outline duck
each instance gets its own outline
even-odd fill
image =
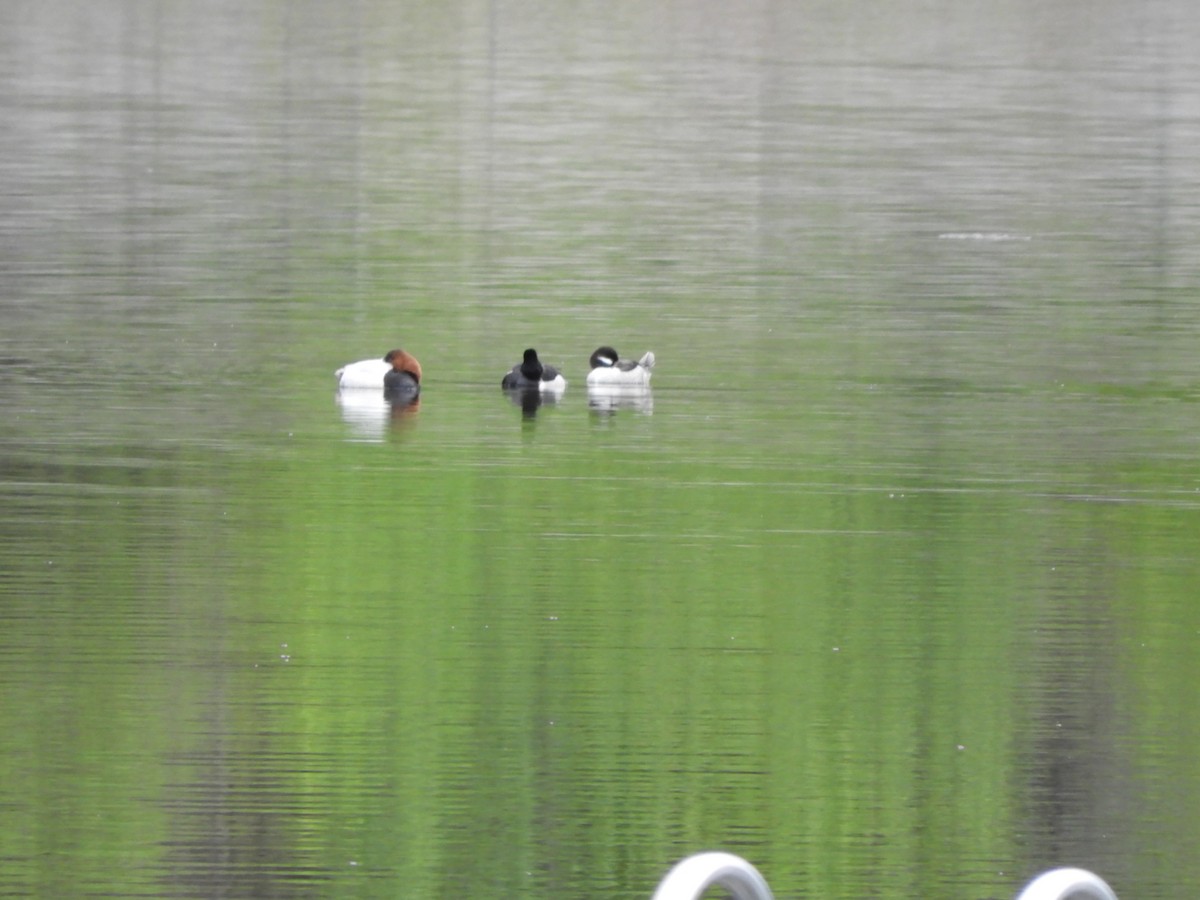
[[[384,389],[385,396],[403,396],[414,397],[419,393],[422,374],[420,363],[413,356],[400,348],[389,351],[382,359],[369,359],[347,364],[334,372],[340,389]]]
[[[538,359],[537,352],[533,347],[524,351],[522,362],[512,367],[510,371],[503,376],[501,387],[506,390],[523,390],[536,389],[543,392],[557,392],[565,389],[567,383],[563,375],[554,367],[545,365]]]
[[[590,370],[586,379],[588,386],[648,387],[656,357],[652,351],[648,351],[637,361],[620,359],[615,349],[610,346],[600,346],[590,357]]]
[[[414,403],[420,395],[420,375],[419,364],[415,373],[409,368],[402,368],[394,361],[392,370],[385,374],[383,380],[383,387],[384,399],[388,401],[394,406],[408,405]]]

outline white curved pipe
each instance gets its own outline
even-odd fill
[[[773,900],[773,896],[765,880],[754,866],[737,856],[723,852],[705,852],[683,859],[665,876],[651,900],[699,900],[709,887],[720,886],[731,892],[735,900]],[[1104,880],[1089,871],[1076,868],[1059,868],[1042,874],[1029,883],[1015,900],[1117,900],[1116,895]]]
[[[773,900],[773,896],[765,880],[754,866],[737,856],[723,852],[706,852],[691,856],[681,861],[663,878],[651,900],[698,900],[709,887],[718,885],[729,891],[736,900]]]
[[[1044,873],[1033,880],[1018,896],[1015,900],[1117,900],[1116,895],[1106,882],[1094,874],[1086,870],[1075,868],[1059,868]]]

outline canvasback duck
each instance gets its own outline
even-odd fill
[[[402,349],[395,349],[388,352],[384,358],[364,360],[349,364],[334,371],[340,389],[384,389],[385,394],[414,396],[419,393],[422,371],[419,363],[413,356]]]
[[[524,351],[522,362],[511,369],[502,379],[501,387],[506,390],[525,390],[536,389],[540,391],[558,392],[566,388],[566,379],[555,367],[546,366],[539,360],[535,349],[531,348]]]
[[[590,369],[586,380],[588,385],[605,386],[644,387],[649,385],[655,360],[654,352],[648,351],[637,361],[620,359],[616,350],[609,346],[602,346],[592,353],[590,360]]]

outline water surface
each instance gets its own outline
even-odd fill
[[[1124,897],[1165,898],[1197,891],[1196,604],[1198,525],[1198,28],[1185,2],[1070,9],[1029,3],[748,5],[736,15],[706,4],[343,6],[210,4],[200,11],[117,0],[0,12],[2,302],[0,476],[0,892],[24,896],[647,897],[669,864],[696,849],[727,848],[756,862],[780,897],[1006,898],[1038,870],[1063,863],[1094,868]],[[333,368],[402,345],[427,373],[417,411],[334,395]],[[659,356],[651,394],[620,405],[587,396],[586,357],[602,343]],[[498,390],[499,378],[532,345],[571,382],[561,401],[523,410]]]

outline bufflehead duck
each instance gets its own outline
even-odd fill
[[[514,366],[502,379],[501,387],[506,390],[519,390],[536,389],[540,391],[558,392],[566,388],[566,380],[556,368],[543,365],[537,356],[536,350],[532,348],[524,350],[522,363]]]
[[[412,355],[401,349],[393,349],[382,359],[371,359],[354,362],[336,370],[335,375],[340,389],[378,389],[387,387],[387,379],[390,375],[394,390],[406,385],[406,390],[411,391],[415,387],[418,392],[421,378],[421,368],[419,363]]]
[[[651,370],[656,362],[654,352],[647,351],[638,361],[619,359],[617,351],[610,346],[602,346],[591,355],[590,362],[591,367],[586,380],[588,385],[603,385],[637,387],[649,386],[651,377]]]

